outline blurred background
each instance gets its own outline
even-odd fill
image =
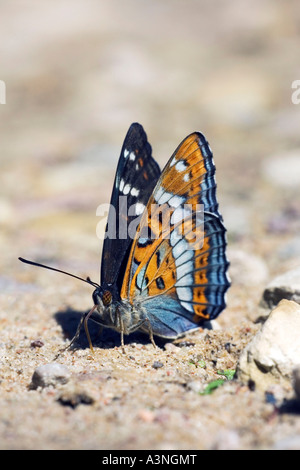
[[[230,0],[225,1],[181,0],[63,0],[57,2],[1,0],[0,79],[6,83],[6,104],[0,104],[0,238],[1,248],[0,287],[2,292],[18,294],[29,289],[46,289],[50,283],[62,288],[84,292],[82,306],[91,301],[88,287],[43,270],[26,267],[17,261],[18,256],[35,259],[98,281],[101,243],[96,236],[96,208],[100,203],[109,202],[117,162],[124,137],[131,123],[137,121],[144,126],[158,163],[163,167],[181,140],[192,131],[202,131],[212,146],[217,169],[218,199],[228,232],[231,273],[234,283],[229,295],[229,308],[235,315],[250,299],[257,304],[263,287],[274,275],[300,264],[299,216],[300,156],[300,106],[292,103],[292,82],[300,78],[299,46],[300,10],[297,0]]]

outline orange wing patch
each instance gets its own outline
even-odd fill
[[[205,314],[204,312],[207,306],[208,300],[205,293],[205,289],[209,281],[207,277],[208,257],[210,246],[208,237],[205,237],[202,249],[195,253],[194,263],[195,267],[194,276],[194,280],[195,286],[193,290],[193,308],[196,315],[194,318],[194,321],[198,321],[202,318],[209,319],[209,314]]]
[[[173,195],[177,195],[181,196],[185,194],[193,195],[194,190],[191,194],[191,189],[198,191],[206,171],[204,163],[204,157],[199,146],[197,134],[190,134],[179,146],[167,164],[156,188],[162,188],[166,192]],[[149,203],[152,204],[156,202],[155,197],[158,191],[154,191]]]

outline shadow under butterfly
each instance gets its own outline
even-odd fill
[[[77,340],[83,324],[91,349],[92,345],[87,324],[89,318],[102,327],[110,328],[120,333],[122,348],[124,352],[124,336],[137,331],[146,332],[155,347],[154,337],[172,340],[216,318],[225,307],[225,296],[230,284],[227,272],[229,264],[226,255],[226,232],[218,206],[216,195],[215,167],[211,150],[204,136],[198,132],[192,133],[181,142],[162,171],[152,156],[152,151],[143,128],[139,123],[133,123],[128,131],[123,144],[116,172],[102,253],[100,284],[46,265],[20,258],[22,262],[60,272],[90,284],[94,289],[92,296],[94,305],[88,313],[83,314],[73,339],[68,347]],[[132,237],[129,233],[133,224],[135,228]],[[124,224],[128,235],[124,237]]]
[[[76,349],[83,349],[90,348],[87,336],[84,331],[79,332],[76,338],[76,333],[78,329],[78,326],[84,315],[81,311],[73,309],[69,307],[63,310],[57,311],[54,315],[55,320],[61,327],[66,340],[72,340],[72,345],[75,346],[74,343],[76,339]],[[100,325],[92,321],[89,325],[89,334],[94,346],[100,347],[103,349],[108,349],[120,346],[120,333],[110,328],[104,328],[103,331]],[[130,335],[128,343],[148,344],[148,337],[142,332],[136,331]],[[156,341],[157,346],[163,346],[168,340],[159,337]],[[64,349],[70,349],[70,344]]]

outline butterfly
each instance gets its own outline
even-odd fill
[[[124,350],[124,336],[138,330],[148,334],[151,341],[155,346],[154,336],[170,339],[174,339],[210,320],[215,319],[225,307],[225,296],[230,284],[227,273],[229,265],[226,255],[226,231],[218,206],[216,195],[215,168],[212,152],[204,136],[198,132],[192,133],[181,142],[162,171],[152,156],[152,150],[143,127],[136,122],[130,126],[124,141],[117,167],[111,198],[102,253],[100,284],[72,275],[94,286],[93,298],[94,306],[91,311],[84,315],[73,340],[78,337],[82,322],[85,327],[89,342],[92,348],[87,326],[89,317],[102,327],[111,328],[121,333],[121,345]],[[20,258],[24,262],[44,267],[46,266]],[[47,268],[69,274],[54,268]]]

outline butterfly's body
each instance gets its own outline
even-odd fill
[[[147,333],[153,343],[153,335],[163,338],[170,339],[175,339],[179,336],[182,335],[185,330],[179,333],[177,330],[170,327],[166,328],[166,325],[154,314],[149,312],[143,305],[143,298],[137,298],[131,303],[127,300],[117,301],[113,301],[107,306],[104,305],[100,297],[97,298],[97,306],[89,318],[103,327],[109,328],[113,329],[121,334],[121,336],[130,334],[137,330]],[[192,323],[189,326],[189,331],[198,327]],[[155,306],[159,312],[159,303]],[[172,322],[176,322],[175,314]]]
[[[98,295],[96,290],[94,294],[94,297],[97,307],[92,314],[90,318],[97,323],[104,327],[110,328],[126,335],[128,335],[137,329],[145,330],[144,322],[148,324],[148,328],[146,329],[149,333],[149,324],[147,318],[147,313],[138,300],[137,300],[132,304],[127,300],[117,301],[113,301],[107,306],[105,306],[102,300]]]
[[[165,338],[173,339],[218,316],[225,307],[225,295],[230,283],[227,275],[228,263],[226,256],[226,232],[218,207],[216,195],[215,168],[210,148],[204,136],[197,132],[189,135],[177,148],[162,172],[152,156],[151,148],[141,124],[133,123],[126,135],[117,167],[102,254],[101,273],[101,285],[91,282],[87,277],[88,282],[96,287],[93,294],[94,307],[85,318],[85,327],[89,317],[102,326],[111,328],[121,333],[121,341],[123,346],[123,337],[138,329],[148,334],[154,344],[153,335]],[[124,226],[128,233],[124,237]]]

